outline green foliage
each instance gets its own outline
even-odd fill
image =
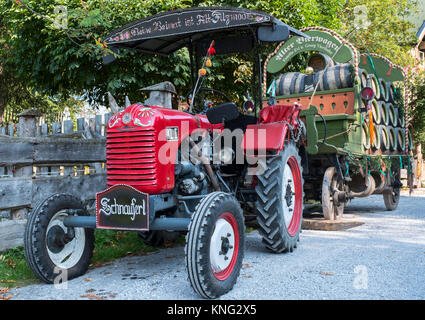
[[[409,110],[410,112],[408,116],[412,118],[411,123],[412,127],[414,130],[414,141],[419,142],[423,145],[425,145],[425,72],[421,72],[414,78],[410,84],[409,88],[411,93],[411,101]]]
[[[111,31],[135,20],[166,11],[193,6],[229,6],[240,7],[267,12],[286,23],[296,28],[318,25],[333,29],[345,35],[352,29],[354,18],[354,6],[364,4],[369,8],[369,18],[373,24],[366,30],[355,31],[349,39],[363,51],[377,52],[393,58],[397,64],[407,62],[406,46],[411,35],[407,30],[410,25],[402,19],[413,9],[412,0],[385,0],[381,1],[351,0],[259,0],[254,2],[247,0],[208,0],[200,1],[178,0],[115,1],[109,0],[89,0],[82,2],[78,0],[24,0],[30,8],[52,20],[55,20],[54,8],[57,4],[66,6],[68,15],[68,29],[59,29],[51,22],[36,15],[23,6],[19,6],[12,0],[0,2],[0,12],[3,12],[2,23],[10,32],[10,36],[5,39],[7,46],[8,62],[16,71],[17,78],[24,80],[27,86],[35,89],[43,95],[52,96],[58,95],[67,96],[75,94],[95,103],[105,102],[105,93],[109,91],[116,96],[119,104],[123,104],[124,96],[128,95],[131,101],[142,101],[143,95],[138,89],[162,81],[169,80],[175,84],[179,95],[186,96],[191,90],[188,52],[183,49],[167,57],[153,56],[131,51],[122,50],[119,59],[106,66],[101,63],[105,49],[99,45],[99,39],[103,39]],[[214,67],[206,79],[204,86],[213,87],[226,93],[233,99],[240,99],[252,85],[252,76],[248,69],[253,67],[250,63],[252,56],[247,55],[215,56]],[[262,53],[263,61],[276,45],[265,45]],[[296,70],[304,63],[303,56],[293,62]]]
[[[3,22],[13,34],[6,41],[10,49],[8,62],[16,67],[18,77],[26,79],[28,86],[35,88],[44,94],[51,96],[55,95],[84,94],[84,97],[92,102],[101,102],[107,90],[116,95],[121,104],[125,95],[129,95],[131,101],[140,101],[141,97],[137,89],[165,80],[170,80],[175,84],[180,95],[187,95],[190,90],[189,58],[187,51],[181,50],[167,57],[156,57],[128,51],[120,53],[120,59],[107,66],[102,65],[102,49],[94,39],[104,38],[109,32],[130,22],[161,12],[192,6],[205,6],[210,5],[243,7],[267,12],[297,28],[309,25],[322,25],[332,28],[340,27],[339,17],[344,1],[293,0],[289,1],[258,1],[254,3],[250,1],[202,1],[164,0],[133,1],[87,0],[84,8],[79,0],[65,0],[61,1],[49,0],[25,0],[26,4],[35,11],[54,20],[53,10],[55,5],[63,5],[67,7],[68,15],[68,30],[58,29],[53,23],[30,12],[24,7],[10,0],[2,3],[0,9],[4,14]],[[243,72],[248,64],[246,57],[215,57],[214,73],[207,79],[206,85],[221,89],[228,93],[229,86],[235,89],[229,94],[235,98],[239,98],[241,93],[245,93],[251,82],[249,73]]]
[[[371,23],[368,27],[363,29],[359,29],[352,33],[348,40],[362,53],[367,52],[380,54],[388,58],[394,63],[404,67],[413,61],[408,52],[412,43],[415,43],[415,35],[412,31],[413,24],[408,21],[409,14],[413,12],[416,8],[416,0],[348,0],[345,5],[345,8],[341,17],[343,25],[340,31],[342,35],[346,34],[355,28],[355,24],[360,20],[359,16],[354,7],[364,5],[367,9],[367,14],[366,19]]]

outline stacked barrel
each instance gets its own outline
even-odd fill
[[[314,74],[306,74],[299,72],[288,72],[280,75],[276,80],[276,96],[283,96],[303,93],[308,92],[313,92],[314,88],[317,87],[317,91],[336,90],[337,89],[353,87],[353,66],[347,63],[341,64],[337,64],[326,55],[319,53],[315,53],[309,57],[307,65],[313,69]]]
[[[369,74],[364,70],[360,70],[361,87],[368,87],[372,88],[375,94],[375,98],[371,102],[372,111],[374,126],[374,142],[370,145],[370,137],[369,126],[365,120],[362,127],[363,133],[363,145],[366,151],[370,149],[373,153],[381,153],[385,154],[400,153],[406,150],[404,130],[405,130],[405,124],[404,115],[401,104],[398,104],[395,88],[392,82],[386,82],[382,79],[378,79],[374,74]],[[411,133],[408,131],[409,139],[409,144],[408,148],[411,149],[412,145]],[[365,104],[364,100],[362,103]]]

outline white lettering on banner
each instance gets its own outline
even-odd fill
[[[108,215],[130,215],[133,222],[137,214],[138,215],[146,215],[146,207],[145,200],[142,200],[142,205],[137,205],[137,200],[133,197],[130,205],[126,204],[118,204],[116,198],[113,198],[113,204],[110,204],[112,199],[105,197],[101,199],[100,203],[102,207],[99,211],[100,214]]]

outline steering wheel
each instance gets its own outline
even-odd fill
[[[226,99],[226,102],[231,102],[231,99],[224,93],[218,90],[210,88],[202,87],[198,89],[197,93],[204,91],[216,93],[221,96],[225,99]],[[204,108],[203,112],[205,112],[207,111],[209,106],[207,104]],[[190,107],[190,104],[189,99],[191,95],[188,95],[187,99],[187,103]],[[193,93],[193,90],[192,91]]]

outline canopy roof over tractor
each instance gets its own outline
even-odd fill
[[[133,22],[109,34],[105,39],[106,44],[110,47],[133,49],[152,54],[167,55],[187,46],[195,45],[196,49],[207,49],[212,39],[215,41],[215,48],[218,54],[236,52],[249,52],[258,41],[278,42],[288,39],[290,34],[304,36],[303,33],[285,24],[267,13],[240,8],[228,7],[197,7],[177,10],[159,14]]]

